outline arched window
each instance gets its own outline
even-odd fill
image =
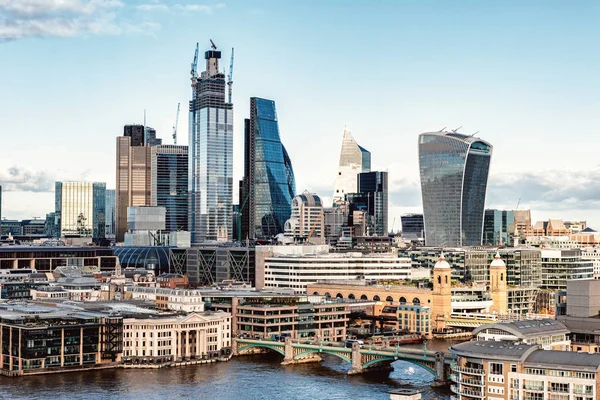
[[[501,273],[500,276],[500,281],[503,281],[503,273]]]
[[[339,292],[336,296],[336,298],[343,299],[343,295],[340,293]]]
[[[393,302],[393,300],[392,296],[387,296],[386,301],[389,302]]]
[[[317,292],[315,292],[312,294],[317,296],[320,294]]]
[[[399,302],[401,304],[406,304],[407,301],[405,297],[400,297]]]
[[[445,279],[445,283],[448,284],[448,277],[446,274]]]
[[[373,298],[374,301],[380,301],[380,297],[377,295],[376,294]]]
[[[362,295],[361,295],[360,299],[363,300],[368,300],[368,297],[364,294]]]
[[[437,280],[439,285],[440,284],[442,283],[441,279],[441,275],[438,275]]]
[[[353,294],[349,294],[348,297],[348,299],[354,300],[355,299],[355,295]]]
[[[413,302],[413,305],[420,305],[420,299],[419,299],[415,297],[412,302]]]
[[[329,292],[327,292],[323,295],[327,298],[330,298],[331,296]]]

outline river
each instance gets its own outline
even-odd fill
[[[379,372],[350,376],[346,375],[349,365],[336,357],[325,355],[321,363],[281,366],[282,356],[274,353],[235,357],[229,362],[163,369],[117,369],[12,378],[0,377],[0,400],[36,400],[79,399],[84,400],[117,399],[122,400],[183,399],[238,400],[284,399],[289,400],[332,399],[389,399],[388,390],[398,388],[417,388],[423,390],[423,399],[450,399],[449,388],[430,388],[433,377],[429,372],[414,365],[404,362],[393,362],[394,372]],[[433,343],[429,348],[447,348],[449,343]]]

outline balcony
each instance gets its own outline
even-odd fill
[[[485,395],[483,391],[481,390],[474,390],[466,388],[461,388],[455,385],[452,385],[451,388],[452,392],[456,394],[472,397],[485,399]]]
[[[464,367],[457,365],[452,365],[452,371],[472,375],[484,376],[486,372],[482,369],[466,367]]]
[[[450,377],[453,382],[460,383],[464,385],[485,387],[483,386],[485,386],[483,379],[479,378],[480,379],[470,378],[462,378],[458,375],[453,373]]]

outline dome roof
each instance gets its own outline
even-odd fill
[[[443,252],[441,252],[439,259],[436,263],[434,267],[434,269],[449,269],[451,268],[449,264],[445,259]]]
[[[506,266],[504,262],[501,258],[499,254],[499,252],[498,251],[494,257],[494,260],[491,262],[490,267],[497,267],[506,268]]]

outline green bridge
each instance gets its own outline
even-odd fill
[[[283,342],[237,338],[234,341],[233,351],[234,355],[238,355],[250,353],[256,349],[267,349],[281,354],[284,358],[282,364],[293,364],[320,360],[319,354],[328,354],[340,358],[351,365],[348,374],[356,374],[361,373],[368,369],[388,365],[395,361],[400,360],[412,363],[424,368],[434,376],[436,384],[447,384],[450,373],[450,368],[454,359],[452,355],[439,351],[430,351],[425,349],[405,348],[400,347],[384,349],[377,349],[366,347],[362,347],[357,343],[353,343],[352,348],[336,346],[328,346],[323,343],[317,344],[300,343],[288,338]]]

